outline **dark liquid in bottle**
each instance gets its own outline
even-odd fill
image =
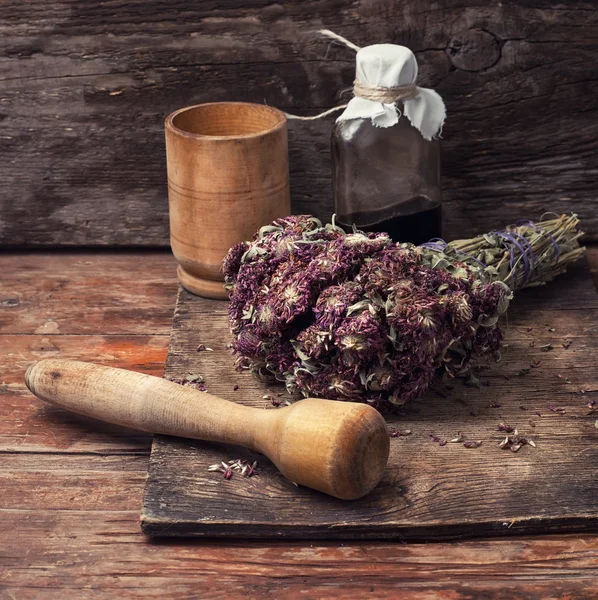
[[[355,213],[351,215],[344,215],[337,219],[338,224],[348,232],[353,231],[353,223],[360,230],[367,232],[387,232],[394,242],[410,242],[414,244],[420,244],[441,236],[442,207],[439,205],[432,208],[410,214],[395,216],[380,220],[374,220],[375,213],[369,212]]]

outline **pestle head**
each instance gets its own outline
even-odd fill
[[[284,475],[292,481],[342,499],[357,499],[369,493],[380,481],[388,461],[390,441],[386,424],[381,414],[369,405],[312,398],[307,398],[288,407],[269,413],[279,416],[269,429],[264,451]]]

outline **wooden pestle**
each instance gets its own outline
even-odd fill
[[[157,377],[89,363],[60,359],[45,359],[30,366],[25,376],[26,386],[39,398],[60,407],[104,421],[148,432],[241,445],[266,455],[285,476],[292,481],[342,499],[357,499],[370,492],[379,482],[386,466],[389,453],[389,437],[384,419],[373,407],[364,404],[309,398],[276,410],[264,410],[235,403]]]

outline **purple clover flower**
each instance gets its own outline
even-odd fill
[[[239,244],[231,249],[223,264],[227,284],[231,290],[229,316],[239,368],[250,368],[257,376],[284,381],[290,391],[298,390],[306,395],[365,401],[379,407],[403,403],[424,394],[439,372],[445,371],[452,375],[468,367],[480,356],[498,352],[502,335],[496,324],[499,314],[504,311],[509,292],[505,285],[480,281],[467,265],[454,261],[441,267],[431,261],[432,252],[406,244],[393,244],[386,234],[345,233],[333,225],[323,226],[310,216],[295,216],[277,220],[257,233],[252,242]]]

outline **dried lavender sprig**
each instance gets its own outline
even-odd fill
[[[458,240],[448,243],[443,251],[454,258],[467,264],[483,278],[502,281],[514,291],[528,287],[541,285],[564,273],[570,264],[579,259],[586,249],[578,244],[583,232],[576,230],[579,220],[574,213],[536,222],[526,221],[506,227],[503,231],[492,232],[469,239]]]

